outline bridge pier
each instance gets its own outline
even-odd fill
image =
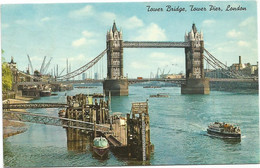
[[[123,96],[128,95],[128,80],[126,79],[108,79],[103,82],[103,89],[105,93],[105,95],[109,95],[109,92],[111,92],[111,96]]]
[[[202,79],[188,79],[186,80],[186,84],[182,84],[181,87],[181,94],[209,94],[210,92],[209,80],[208,78],[204,78]]]

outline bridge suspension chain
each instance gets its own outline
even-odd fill
[[[236,76],[235,76],[229,71],[225,69],[220,68],[217,66],[216,65],[212,60],[205,56],[204,55],[204,59],[208,62],[207,63],[211,65],[215,70],[220,69],[222,74],[224,74],[232,78],[236,78]]]
[[[205,49],[204,49],[208,55],[218,66],[220,68],[223,70],[229,71],[227,72],[229,73],[236,78],[244,78],[249,76],[246,76],[241,73],[237,71],[235,71],[231,69],[224,64],[216,58]]]
[[[222,73],[232,78],[249,78],[249,76],[243,75],[243,74],[233,70],[228,67],[223,63],[220,61],[206,50],[205,48],[204,50],[209,57],[208,58],[205,54],[204,57],[204,58],[215,70],[220,69]]]
[[[107,51],[107,49],[105,49],[105,50],[92,60],[86,64],[79,68],[74,71],[62,76],[59,76],[56,78],[60,80],[65,79],[69,79],[79,75],[83,73],[92,67],[104,56]]]

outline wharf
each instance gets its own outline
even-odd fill
[[[144,102],[138,102],[132,103],[132,108],[130,114],[128,113],[125,118],[121,113],[117,112],[110,114],[109,111],[109,101],[105,101],[104,99],[95,100],[93,101],[92,97],[81,94],[73,96],[67,96],[67,104],[49,103],[22,103],[10,104],[7,102],[3,104],[4,109],[3,116],[4,119],[50,125],[60,126],[66,129],[68,149],[73,149],[75,146],[70,142],[76,141],[80,142],[84,141],[84,135],[90,136],[92,140],[98,136],[106,137],[110,144],[112,150],[119,154],[123,153],[128,155],[128,157],[144,161],[150,159],[150,154],[153,149],[153,146],[150,141],[150,125],[148,109],[148,101]],[[10,111],[10,109],[25,109],[28,108],[64,108],[59,111],[59,117],[47,116],[44,115]]]
[[[150,141],[150,124],[148,110],[148,102],[142,102],[132,103],[131,116],[127,113],[127,117],[123,117],[122,114],[117,112],[109,115],[109,102],[99,98],[99,104],[96,98],[93,103],[91,98],[83,94],[73,96],[67,96],[67,103],[68,107],[60,114],[69,119],[77,120],[81,120],[85,122],[93,123],[94,128],[91,130],[83,132],[92,136],[92,139],[97,136],[101,136],[105,137],[109,142],[111,149],[117,153],[125,153],[131,158],[136,158],[139,160],[149,160],[151,151],[153,150],[153,146]],[[67,132],[67,141],[75,141],[80,140],[80,136],[77,135],[83,133],[77,129],[66,128]],[[99,127],[110,128],[110,131],[103,132],[102,129],[97,130],[97,124]]]

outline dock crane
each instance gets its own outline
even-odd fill
[[[43,74],[47,73],[48,69],[52,59],[52,56],[46,65],[43,69],[43,73],[42,71]]]
[[[64,72],[65,68],[64,68],[59,75],[60,77],[63,72]]]
[[[43,72],[44,66],[46,58],[46,57],[45,55],[40,69],[40,73],[42,76]]]
[[[32,64],[30,58],[31,57],[27,54],[28,59],[31,69],[31,74],[34,74],[34,72]]]

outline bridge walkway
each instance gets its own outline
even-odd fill
[[[26,122],[41,124],[57,126],[61,126],[67,128],[71,128],[89,131],[94,131],[94,125],[93,123],[77,120],[59,117],[55,117],[38,114],[34,114],[25,112],[19,112],[10,111],[6,112],[3,112],[3,119]],[[104,125],[98,124],[96,124],[96,131],[105,134],[112,134],[111,130],[110,132],[110,127]]]
[[[67,108],[68,106],[67,104],[57,103],[17,103],[11,104],[5,103],[7,104],[3,104],[3,109],[21,109],[36,108]]]

